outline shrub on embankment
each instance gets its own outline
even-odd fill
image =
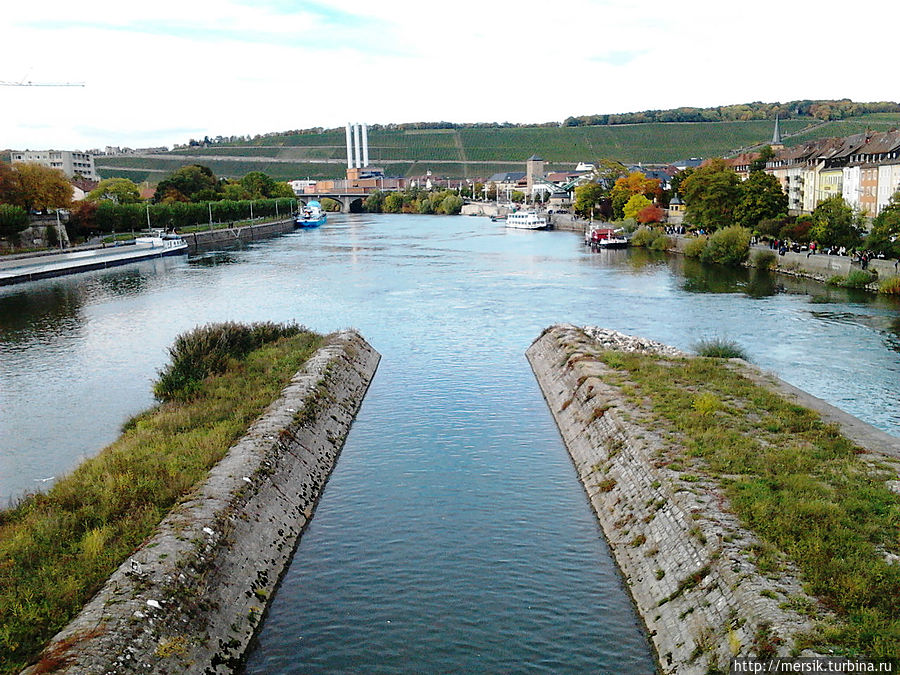
[[[717,482],[741,521],[762,540],[752,548],[759,571],[776,578],[793,564],[800,570],[806,591],[818,597],[824,606],[835,613],[837,620],[823,624],[797,648],[812,646],[824,653],[894,657],[900,654],[900,565],[889,563],[886,554],[900,554],[896,530],[900,512],[900,497],[887,488],[886,480],[895,480],[897,468],[874,459],[845,438],[834,425],[825,424],[818,415],[757,384],[729,365],[709,358],[674,359],[610,351],[599,355],[615,372],[606,379],[623,389],[634,406],[641,408],[674,440],[656,456],[660,465],[695,476],[702,473]]]
[[[169,401],[128,421],[121,437],[95,457],[87,460],[45,494],[31,495],[15,508],[0,512],[0,652],[0,673],[16,673],[34,658],[52,636],[70,620],[122,562],[147,538],[173,505],[196,486],[278,394],[321,343],[322,337],[294,326],[257,325],[257,330],[235,331],[229,327],[223,333],[250,332],[266,343],[240,356],[248,343],[237,339],[238,349],[213,347],[220,355],[211,358],[212,364],[227,362],[225,371],[192,383],[190,397]],[[200,339],[184,351],[193,358]],[[292,337],[277,337],[284,333],[294,333]]]
[[[831,277],[827,280],[827,284],[837,286],[848,288],[864,288],[877,280],[877,275],[865,270],[853,270],[847,276],[837,275]]]
[[[645,247],[652,250],[664,251],[669,249],[672,245],[671,241],[664,233],[654,229],[645,227],[641,227],[635,232],[630,241],[631,245],[637,247]]]

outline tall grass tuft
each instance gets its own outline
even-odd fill
[[[255,349],[284,337],[294,336],[305,329],[295,324],[277,324],[269,322],[261,322],[250,324],[241,324],[232,322],[203,325],[178,336],[169,351],[171,363],[159,373],[159,377],[154,386],[154,396],[163,402],[175,399],[185,400],[193,395],[202,380],[210,375],[224,372],[234,360],[240,359]]]
[[[886,294],[900,295],[900,276],[894,276],[886,279],[879,284],[879,292]]]
[[[736,341],[719,337],[714,338],[704,338],[697,341],[693,346],[694,351],[700,356],[714,358],[728,359],[733,358],[739,358],[748,361],[750,361],[745,351]]]

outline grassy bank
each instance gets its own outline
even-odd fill
[[[284,331],[254,331],[255,344],[238,331],[228,330],[221,335],[207,331],[200,336],[213,348],[228,342],[228,352],[209,359],[199,368],[185,366],[181,356],[192,347],[175,342],[172,365],[163,373],[156,394],[168,401],[130,420],[120,438],[55,485],[48,493],[31,496],[14,509],[0,512],[0,674],[17,672],[33,659],[50,638],[71,619],[112,573],[151,533],[168,511],[201,480],[278,394],[321,343],[323,337],[301,329],[290,337],[276,337]],[[275,340],[253,350],[256,345],[271,338]]]
[[[745,526],[762,539],[763,545],[750,549],[762,574],[776,578],[792,564],[800,570],[805,590],[819,599],[822,607],[795,607],[800,598],[783,598],[786,604],[821,619],[824,608],[833,611],[838,620],[820,621],[815,634],[806,636],[796,648],[811,646],[826,653],[894,657],[900,654],[900,565],[889,563],[885,554],[900,554],[900,497],[889,490],[884,481],[897,479],[897,465],[861,451],[815,413],[791,403],[741,374],[733,364],[710,358],[673,359],[615,352],[598,352],[598,357],[614,370],[608,377],[668,440],[656,462],[680,473],[686,490],[703,474],[716,482]]]

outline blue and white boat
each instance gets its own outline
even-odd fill
[[[295,226],[303,228],[311,228],[320,226],[326,222],[326,213],[322,210],[320,202],[316,200],[312,200],[302,208],[300,212],[295,217]]]

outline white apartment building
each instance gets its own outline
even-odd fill
[[[23,163],[27,162],[36,163],[62,170],[69,179],[73,178],[76,174],[93,181],[101,181],[100,177],[96,171],[92,154],[77,151],[59,150],[31,151],[26,150],[22,152],[14,150],[11,154],[11,163]]]

